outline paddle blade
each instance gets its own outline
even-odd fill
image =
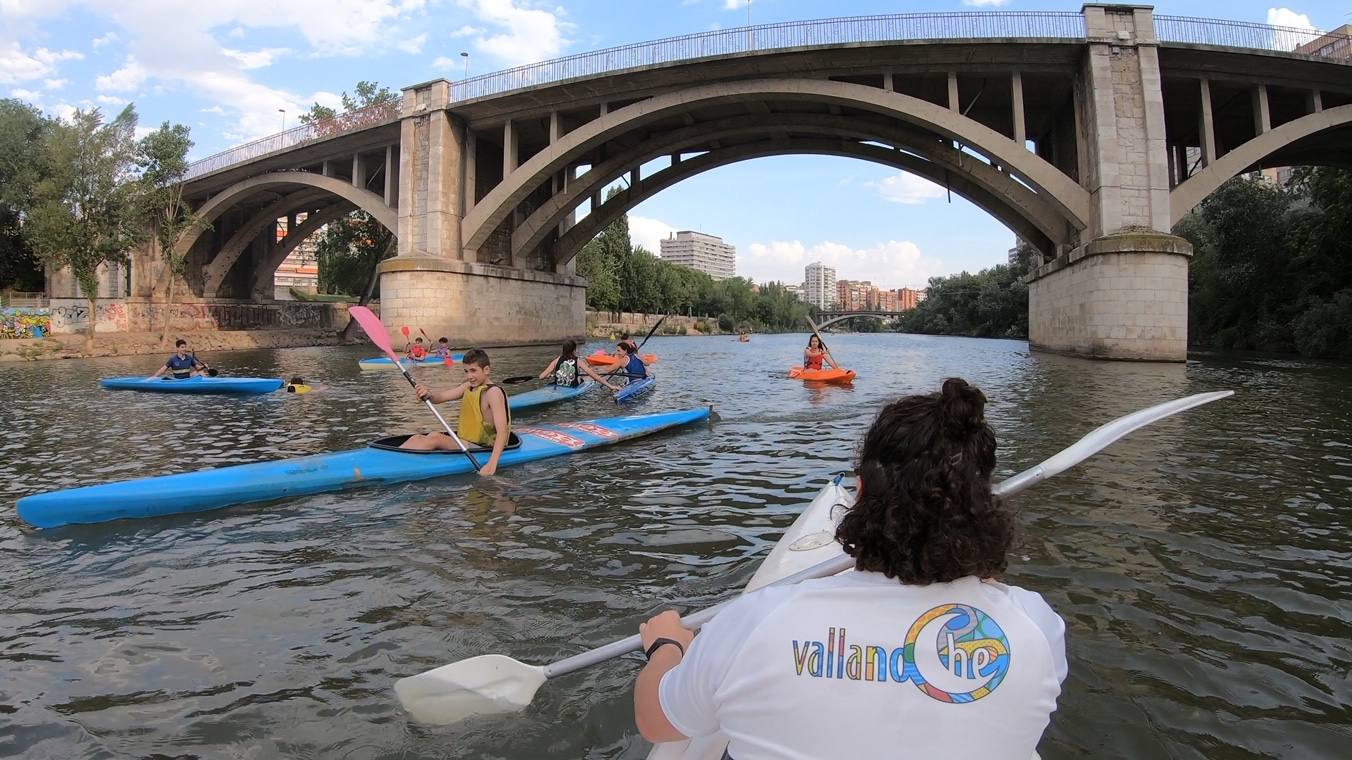
[[[407,339],[410,335],[410,331],[408,326],[402,326],[401,331],[402,335]]]
[[[354,306],[349,309],[350,317],[355,320],[371,341],[385,354],[399,367],[399,359],[394,353],[389,335],[380,320],[369,308],[362,306]]]
[[[396,681],[394,688],[401,705],[419,722],[438,725],[455,723],[474,715],[492,715],[518,712],[530,704],[536,691],[547,680],[543,667],[527,665],[503,655],[489,654],[467,659]]]

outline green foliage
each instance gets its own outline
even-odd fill
[[[124,260],[126,252],[143,240],[141,187],[134,174],[137,157],[133,134],[137,118],[134,108],[130,104],[115,118],[105,124],[100,110],[76,110],[69,123],[59,120],[52,123],[43,142],[48,174],[35,184],[24,228],[25,237],[39,257],[58,267],[69,267],[92,306],[97,297],[97,268],[104,263]],[[89,320],[91,339],[95,320]]]
[[[389,109],[372,109],[378,112],[375,116],[384,117],[384,111],[391,111],[397,103],[398,95],[388,88],[371,81],[362,80],[357,83],[352,94],[345,91],[341,94],[342,114],[348,114],[383,104],[388,105]],[[302,124],[312,126],[331,125],[335,120],[339,121],[340,112],[333,108],[322,105],[316,102],[311,107],[309,111],[300,115],[299,120]],[[339,125],[344,129],[349,125]]]
[[[758,288],[745,278],[731,278],[719,281],[704,273],[672,264],[631,243],[627,218],[623,215],[609,225],[578,254],[576,268],[578,274],[588,279],[587,304],[593,310],[611,312],[669,313],[715,317],[721,330],[731,333],[740,324],[758,331],[800,329],[810,308],[777,282]],[[712,332],[713,324],[695,329]]]
[[[144,213],[153,220],[156,239],[162,256],[171,272],[179,276],[183,273],[186,256],[178,254],[176,250],[184,236],[191,230],[208,226],[183,199],[183,182],[188,169],[187,154],[194,144],[189,135],[189,128],[180,124],[171,124],[165,121],[158,129],[142,138],[137,146],[138,156],[137,160],[141,169],[140,190]]]
[[[392,234],[372,216],[362,211],[354,211],[341,219],[325,226],[316,243],[316,255],[319,272],[319,288],[322,293],[363,296],[375,268],[389,250]]]
[[[930,278],[926,300],[918,304],[917,308],[905,312],[898,322],[897,328],[900,332],[1003,338],[1027,338],[1028,288],[1020,279],[1028,272],[1033,250],[1025,245],[1020,250],[1018,262],[1014,266],[998,265],[973,274],[964,271],[956,275]]]
[[[41,264],[21,232],[20,222],[31,199],[33,187],[44,174],[46,165],[43,145],[49,122],[38,110],[20,100],[0,99],[0,289],[12,288],[23,291],[37,291],[43,289],[44,279]]]
[[[1352,171],[1334,168],[1299,168],[1290,187],[1283,188],[1247,178],[1237,178],[1225,184],[1176,225],[1174,232],[1192,242],[1195,252],[1189,268],[1189,337],[1192,344],[1207,348],[1291,352],[1310,356],[1347,358],[1352,351]]]

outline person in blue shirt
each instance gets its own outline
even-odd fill
[[[616,357],[620,360],[613,370],[605,374],[621,374],[627,376],[627,384],[631,384],[641,379],[646,378],[649,374],[647,365],[638,354],[639,348],[632,339],[623,339],[617,345]]]
[[[173,379],[187,379],[195,375],[204,373],[207,367],[193,356],[189,355],[187,343],[184,339],[178,339],[175,344],[175,353],[152,375],[147,379],[155,379],[168,372]]]

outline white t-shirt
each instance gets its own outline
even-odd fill
[[[1049,720],[1067,670],[1064,648],[1064,623],[1035,592],[969,577],[943,584],[910,587],[876,572],[850,572],[797,585],[762,589],[740,598],[702,628],[681,663],[663,676],[659,690],[661,708],[672,725],[688,738],[722,732],[730,738],[728,753],[736,760],[775,758],[1029,758]]]

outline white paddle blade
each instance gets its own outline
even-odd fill
[[[419,722],[436,725],[445,725],[458,722],[474,715],[492,715],[518,712],[530,704],[536,691],[547,680],[543,667],[524,664],[504,655],[490,654],[467,659],[396,681],[394,688],[402,706]]]

